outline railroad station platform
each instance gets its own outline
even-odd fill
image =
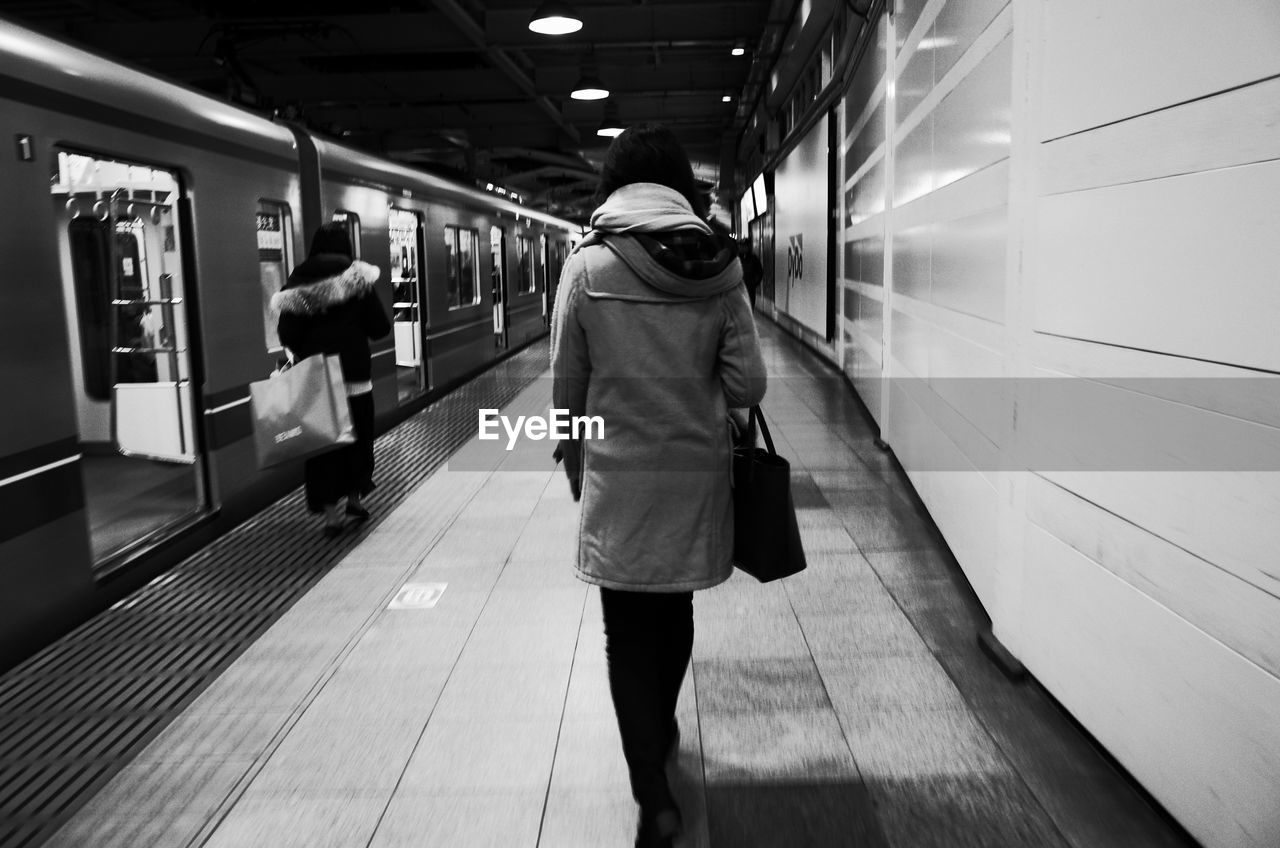
[[[203,678],[174,665],[126,669],[120,679],[197,679],[159,707],[159,694],[138,710],[157,717],[118,745],[114,764],[81,781],[92,796],[29,816],[27,833],[47,846],[391,848],[395,846],[606,848],[633,844],[635,819],[607,686],[599,594],[571,574],[578,512],[547,442],[523,442],[512,452],[469,444],[419,480],[388,484],[371,499],[376,519],[327,544],[294,496],[231,535],[221,556],[239,545],[234,572],[254,575],[254,557],[293,556],[290,574],[307,576],[296,599],[268,603],[251,579],[198,596],[203,609],[278,611],[233,658],[203,660]],[[1032,681],[1009,682],[979,650],[975,636],[986,619],[892,456],[878,449],[858,403],[841,378],[762,319],[771,383],[763,406],[781,453],[790,459],[809,567],[802,575],[764,586],[743,575],[695,596],[695,648],[678,713],[683,739],[673,774],[689,847],[811,846],[1145,848],[1190,845]],[[498,403],[506,415],[544,414],[551,397],[541,342],[499,368],[503,392],[430,409],[379,440],[380,479],[457,445],[412,435],[434,416],[452,415],[456,432],[474,431],[476,403]],[[55,674],[39,656],[0,682],[0,711],[11,711],[20,683]],[[193,581],[190,563],[140,593],[139,603]],[[69,727],[88,727],[115,708],[89,705]],[[47,763],[91,762],[101,751],[46,756]],[[74,685],[91,689],[110,675],[99,664]],[[9,784],[5,815],[16,821],[23,794]],[[27,796],[74,779],[27,777],[45,782]],[[204,644],[190,634],[174,638],[184,646]],[[202,622],[199,609],[178,620]]]

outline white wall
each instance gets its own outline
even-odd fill
[[[994,631],[1040,680],[1194,836],[1208,846],[1280,846],[1280,472],[1214,465],[1205,448],[1177,425],[1192,415],[1280,444],[1276,394],[1233,390],[1232,380],[1280,375],[1280,79],[1280,3],[1232,0],[1213,6],[1178,0],[897,0],[838,110],[842,191],[838,355],[993,619]],[[1025,459],[1038,447],[1075,448],[1114,436],[1104,414],[1121,411],[1159,461],[1129,467],[1041,466]],[[1098,416],[1046,421],[1037,397],[1062,385],[1087,387],[1098,400]]]
[[[775,222],[775,304],[780,310],[825,339],[826,334],[828,301],[827,286],[827,215],[828,155],[827,150],[828,118],[823,117],[788,155],[775,173],[775,195],[777,210]],[[802,256],[799,275],[788,275],[788,252],[797,240]]]

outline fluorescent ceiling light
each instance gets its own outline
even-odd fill
[[[722,96],[722,103],[727,103],[731,102],[732,98],[730,95],[726,95]]]
[[[583,24],[581,19],[575,11],[566,3],[554,2],[544,2],[535,11],[527,26],[531,31],[546,35],[563,35],[576,32],[582,28]]]

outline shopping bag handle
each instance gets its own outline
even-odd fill
[[[272,376],[281,374],[293,367],[296,363],[295,357],[292,351],[287,347],[283,349],[284,355],[277,360],[276,364],[276,368]]]

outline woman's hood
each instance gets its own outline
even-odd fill
[[[357,299],[372,291],[380,275],[380,267],[359,260],[352,262],[339,272],[311,279],[308,272],[322,271],[327,264],[314,261],[322,257],[318,256],[308,259],[291,274],[286,287],[272,297],[271,306],[276,312],[304,315],[318,314],[333,306]]]
[[[735,244],[729,239],[718,236],[709,225],[694,214],[687,200],[674,189],[654,183],[634,183],[618,189],[593,213],[590,222],[594,232],[584,245],[601,240],[645,283],[666,293],[682,297],[706,297],[729,290],[742,281],[742,274]]]
[[[656,232],[674,230],[694,230],[710,235],[713,229],[695,214],[686,199],[674,189],[656,183],[633,183],[617,189],[591,214],[590,228],[608,233],[625,234]]]

